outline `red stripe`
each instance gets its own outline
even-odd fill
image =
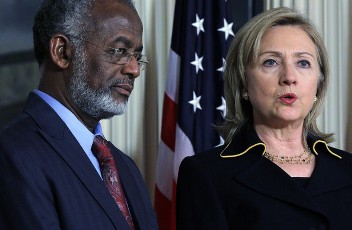
[[[172,194],[171,209],[170,226],[168,229],[169,230],[176,230],[176,183],[177,182],[173,181],[173,190]]]
[[[159,228],[161,230],[170,230],[172,225],[171,226],[172,208],[172,202],[166,197],[161,193],[157,186],[155,188],[155,210],[157,214],[158,218],[158,222]]]
[[[165,92],[164,94],[164,98],[163,109],[162,119],[161,138],[162,140],[174,153],[175,149],[175,138],[176,132],[177,106],[176,102],[174,102]]]

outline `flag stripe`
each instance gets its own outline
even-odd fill
[[[177,124],[176,129],[176,142],[174,158],[174,175],[175,181],[177,181],[178,171],[180,164],[183,159],[188,156],[194,155],[193,145],[187,136]]]
[[[156,184],[159,191],[164,194],[164,196],[168,198],[170,201],[172,198],[172,184],[174,180],[174,175],[173,170],[171,170],[174,166],[173,167],[174,157],[174,152],[169,148],[162,142],[161,142],[159,146],[159,150],[156,168]]]
[[[164,96],[163,111],[162,118],[162,122],[161,139],[173,152],[175,149],[176,119],[176,115],[177,105],[165,92]]]
[[[178,99],[179,76],[180,56],[171,49],[170,51],[168,63],[168,73],[166,81],[166,87],[165,92],[171,100],[172,100],[177,103]]]
[[[156,208],[155,206],[158,216],[158,221],[159,229],[161,230],[161,229],[165,230],[168,229],[172,229],[171,227],[172,205],[171,199],[168,198],[164,196],[164,195],[156,186],[155,193],[155,200]]]
[[[155,208],[158,215],[159,229],[164,230],[176,229],[175,207],[176,195],[176,185],[179,166],[184,158],[214,147],[220,143],[220,138],[214,127],[214,123],[221,121],[226,107],[223,97],[223,85],[222,72],[224,61],[232,33],[232,22],[226,18],[226,0],[213,1],[197,0],[190,1],[186,0],[176,0],[171,48],[168,64],[168,73],[164,97],[161,140],[158,153],[155,201]]]

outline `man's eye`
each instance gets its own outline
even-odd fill
[[[111,49],[112,53],[115,55],[122,55],[126,53],[127,53],[127,49],[121,48],[113,48],[115,49]]]
[[[142,54],[135,54],[136,60],[139,61],[142,59]]]

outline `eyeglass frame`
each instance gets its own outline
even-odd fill
[[[142,72],[145,68],[149,63],[149,62],[147,59],[146,55],[140,53],[132,52],[125,51],[125,53],[121,54],[121,49],[123,48],[115,48],[107,46],[105,47],[98,44],[89,40],[76,37],[74,37],[74,38],[87,42],[100,48],[106,52],[108,53],[112,51],[114,52],[113,54],[109,53],[113,56],[118,60],[117,62],[121,61],[121,59],[126,57],[129,59],[124,63],[116,63],[120,65],[125,65],[129,63],[131,61],[132,57],[135,57],[139,65],[140,72],[141,70]],[[115,56],[116,54],[121,55],[123,55],[122,57],[118,58]],[[140,60],[143,58],[145,58],[145,60]],[[138,61],[138,56],[140,57]]]

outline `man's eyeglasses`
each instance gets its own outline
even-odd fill
[[[149,63],[146,56],[142,54],[139,53],[129,52],[125,49],[124,48],[120,48],[104,47],[96,43],[83,39],[79,39],[81,40],[92,44],[102,49],[108,53],[111,54],[113,59],[116,63],[116,64],[123,65],[127,64],[133,58],[131,57],[135,57],[139,65],[140,71],[144,70],[146,65],[149,64]]]

